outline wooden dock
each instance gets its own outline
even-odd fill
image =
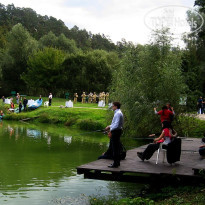
[[[201,144],[201,139],[191,138],[182,139],[182,145],[181,160],[176,163],[171,165],[166,162],[162,162],[163,157],[160,153],[158,164],[156,164],[156,151],[150,160],[142,162],[137,156],[137,152],[142,151],[148,146],[146,145],[127,151],[126,159],[121,161],[121,166],[117,168],[111,168],[107,167],[114,161],[111,160],[103,159],[88,163],[77,167],[77,174],[84,174],[84,178],[96,179],[109,180],[131,182],[137,182],[147,180],[147,181],[154,180],[161,178],[165,179],[166,178],[172,179],[173,178],[177,178],[181,180],[189,181],[198,179],[200,180],[205,178],[205,175],[201,175],[201,171],[205,171],[205,159],[200,156],[198,152],[199,147]]]

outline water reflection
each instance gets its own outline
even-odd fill
[[[28,137],[41,138],[41,131],[40,130],[28,129],[26,130],[27,134]]]
[[[4,121],[0,128],[0,160],[1,164],[0,175],[0,204],[4,204],[4,200],[8,204],[22,205],[27,204],[34,200],[36,204],[48,204],[48,201],[52,201],[57,198],[64,197],[75,197],[83,193],[88,195],[97,194],[99,187],[103,187],[101,191],[103,195],[107,195],[111,193],[113,188],[110,184],[116,185],[116,193],[122,193],[121,189],[126,190],[126,186],[122,189],[123,185],[116,183],[103,181],[83,179],[83,175],[76,175],[76,167],[83,164],[96,160],[101,153],[107,149],[108,140],[107,137],[100,133],[89,133],[81,135],[82,131],[72,130],[62,127],[43,125],[30,125]]]
[[[72,136],[64,136],[64,142],[68,143],[66,144],[71,144]]]

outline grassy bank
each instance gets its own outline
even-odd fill
[[[104,129],[108,122],[107,121],[107,115],[109,115],[109,112],[105,109],[95,109],[97,108],[97,104],[87,104],[89,103],[84,104],[78,103],[74,105],[74,108],[64,108],[66,107],[61,108],[60,105],[65,106],[66,99],[56,98],[54,98],[51,107],[45,107],[41,106],[41,107],[35,110],[31,111],[23,111],[20,113],[8,113],[7,111],[8,105],[3,105],[5,106],[0,108],[3,109],[5,114],[4,119],[5,120],[17,120],[32,121],[44,123],[57,124],[63,124],[67,126],[70,126],[78,128],[85,130],[97,130]],[[33,97],[27,97],[27,99],[36,99]],[[46,98],[45,97],[44,102],[48,99]],[[19,106],[17,105],[17,103],[15,107]]]
[[[106,118],[109,114],[107,113],[112,113],[104,109],[95,109],[98,108],[98,104],[88,103],[83,104],[80,102],[74,104],[74,108],[59,108],[65,106],[67,99],[61,98],[52,98],[52,106],[47,108],[42,106],[36,110],[33,111],[23,112],[20,114],[5,114],[9,105],[5,105],[4,108],[0,108],[0,109],[4,109],[5,119],[10,120],[21,120],[26,118],[30,118],[35,121],[43,123],[64,124],[68,126],[72,126],[83,129],[87,130],[100,129],[110,123],[111,118]],[[192,137],[203,137],[205,130],[205,120],[201,120],[196,118],[193,114],[189,114],[185,115],[182,115],[173,121],[173,126],[180,136],[185,137],[183,136]],[[32,96],[27,96],[27,99],[31,99],[35,100],[39,98]],[[48,97],[42,97],[43,102],[48,101]],[[19,107],[15,103],[15,108]],[[14,104],[16,101],[14,98]],[[105,122],[109,119],[109,122]],[[112,116],[113,113],[109,115]]]
[[[148,205],[182,205],[180,204],[189,205],[203,205],[205,200],[205,189],[203,184],[197,186],[183,186],[173,187],[169,186],[161,188],[157,187],[153,188],[154,190],[147,194],[137,194],[141,196],[138,196],[134,197],[118,199],[114,197],[107,198],[105,197],[99,197],[91,196],[90,199],[90,204],[95,205]]]

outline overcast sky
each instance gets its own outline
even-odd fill
[[[183,18],[178,16],[185,11],[185,7],[193,8],[194,0],[0,0],[1,4],[7,5],[13,3],[17,7],[29,7],[36,11],[38,14],[52,16],[63,21],[71,29],[75,24],[81,29],[85,29],[92,32],[93,34],[97,33],[104,34],[109,37],[115,43],[123,38],[129,41],[142,44],[147,43],[152,29],[156,23],[153,19],[159,19],[164,17],[161,16],[164,11],[163,7],[170,9],[165,11],[171,14],[167,15],[177,15],[176,19]],[[185,31],[189,28],[179,26],[178,24],[176,28],[180,28]],[[174,36],[179,39],[180,35]],[[149,22],[151,18],[152,22]],[[176,30],[172,32],[177,32]]]

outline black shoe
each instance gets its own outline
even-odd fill
[[[107,167],[111,168],[117,168],[121,165],[112,164]]]
[[[142,152],[137,152],[137,155],[143,162],[144,160]]]

